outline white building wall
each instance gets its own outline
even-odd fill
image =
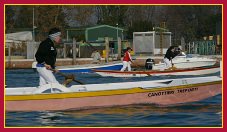
[[[156,31],[152,31],[150,32],[134,32],[133,35],[133,46],[135,54],[149,54],[156,55],[161,53],[160,44],[160,37],[159,33],[155,32]],[[163,54],[165,54],[168,48],[172,45],[171,42],[171,32],[163,32],[163,42],[162,40],[163,48]]]

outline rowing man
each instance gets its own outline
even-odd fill
[[[50,83],[58,83],[58,82],[53,74],[53,69],[55,69],[55,65],[57,53],[56,49],[54,45],[60,43],[61,39],[60,34],[61,36],[61,31],[57,28],[54,28],[50,29],[48,38],[40,43],[39,47],[35,55],[36,59],[38,63],[37,64],[37,70],[39,74],[40,78],[39,86],[44,85]]]
[[[177,56],[180,52],[181,51],[176,50],[176,46],[170,46],[167,51],[164,57],[164,60],[163,60],[165,64],[165,68],[163,69],[168,69],[172,67],[173,67],[172,59]]]

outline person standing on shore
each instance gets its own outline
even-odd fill
[[[61,40],[61,33],[60,29],[56,28],[51,28],[53,29],[50,29],[48,38],[41,42],[37,51],[35,55],[37,62],[38,62],[36,66],[37,66],[37,70],[39,74],[40,78],[39,86],[44,85],[50,83],[59,83],[56,79],[54,75],[53,76],[53,72],[57,72],[58,71],[53,69],[55,69],[55,67],[57,52],[55,46],[55,44],[59,44]]]
[[[132,48],[131,47],[127,47],[127,49],[124,55],[123,62],[123,66],[121,70],[121,71],[125,71],[126,68],[128,68],[128,71],[131,71],[131,67],[132,59],[130,53],[132,50]]]

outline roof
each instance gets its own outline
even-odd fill
[[[6,34],[6,39],[9,43],[11,41],[9,40],[14,41],[32,41],[33,40],[32,36],[32,32],[30,31],[24,31],[22,32],[10,33]]]
[[[102,27],[107,27],[120,30],[125,30],[121,28],[108,25],[97,25],[99,26],[95,26],[91,27],[85,29],[87,30],[94,29]]]

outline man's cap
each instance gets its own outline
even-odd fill
[[[61,32],[59,28],[54,28],[50,29],[49,33],[49,37],[53,38],[57,38],[56,37],[61,35]]]

